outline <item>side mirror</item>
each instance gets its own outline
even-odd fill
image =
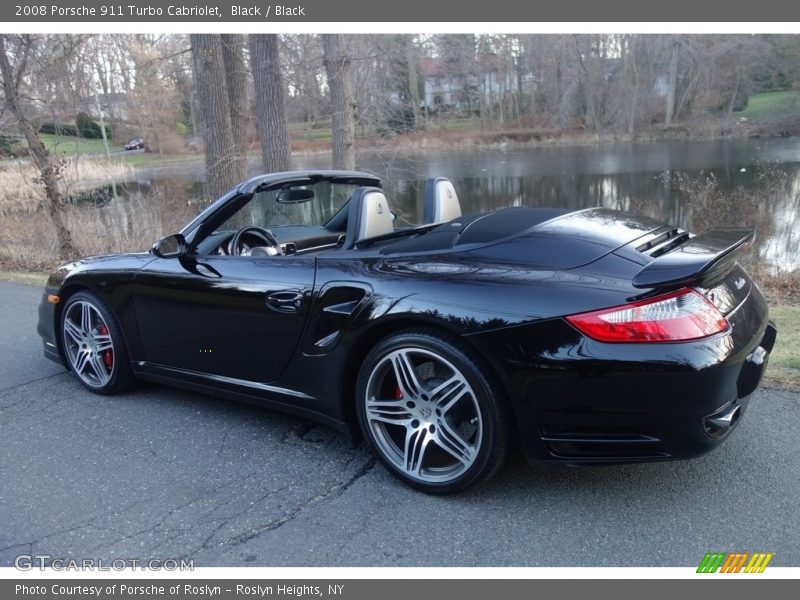
[[[175,234],[163,238],[157,241],[152,247],[151,252],[156,256],[162,258],[178,258],[184,255],[187,249],[184,237],[180,234]]]

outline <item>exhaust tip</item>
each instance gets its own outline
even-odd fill
[[[714,438],[721,438],[729,432],[738,420],[741,415],[741,406],[737,405],[729,405],[718,412],[705,418],[704,424],[704,428],[709,435]]]

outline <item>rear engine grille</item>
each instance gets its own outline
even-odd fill
[[[643,243],[636,247],[637,251],[652,257],[656,258],[665,254],[681,246],[691,238],[691,234],[684,230],[679,228],[673,228],[655,235]]]

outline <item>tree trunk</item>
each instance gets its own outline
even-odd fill
[[[736,100],[741,86],[741,76],[737,75],[733,91],[730,98],[726,112],[726,117],[725,119],[726,125],[730,120],[736,104]]]
[[[637,63],[636,48],[636,42],[635,38],[631,41],[630,52],[630,57],[633,73],[633,89],[631,95],[631,103],[628,127],[628,134],[632,140],[635,134],[635,129],[638,106],[638,102],[640,83],[639,71]]]
[[[59,182],[57,165],[40,139],[33,125],[26,117],[19,104],[19,86],[24,74],[26,59],[31,47],[31,39],[26,35],[22,57],[17,57],[20,62],[17,73],[15,74],[8,57],[6,49],[6,36],[0,34],[0,69],[2,74],[5,97],[5,105],[14,116],[28,144],[33,162],[39,171],[45,190],[46,200],[45,207],[55,227],[59,257],[63,262],[78,257],[78,252],[73,243],[71,233],[65,224],[66,202]]]
[[[515,69],[516,81],[516,96],[517,118],[521,118],[526,109],[525,105],[522,66],[520,59],[517,64]],[[531,115],[533,111],[533,99],[529,103]]]
[[[677,75],[679,52],[679,43],[677,39],[673,39],[669,66],[668,83],[666,102],[665,126],[671,126],[673,119],[674,113],[677,79]]]
[[[248,91],[249,86],[247,69],[244,58],[244,36],[237,34],[222,34],[223,57],[230,108],[233,143],[237,145],[241,160],[245,162],[243,169],[246,173],[246,157],[245,150],[247,143],[247,128],[249,112]]]
[[[258,125],[262,156],[262,168],[265,173],[289,170],[291,157],[290,141],[286,118],[284,85],[280,67],[278,38],[276,34],[249,34],[249,44],[255,96],[255,115]]]
[[[324,60],[329,86],[331,102],[332,128],[332,165],[334,169],[354,169],[355,165],[354,134],[354,110],[352,86],[350,57],[344,47],[344,40],[342,34],[323,34],[323,42]]]
[[[206,189],[208,194],[215,198],[221,195],[242,181],[245,176],[244,163],[238,145],[234,142],[229,97],[223,57],[223,46],[221,36],[214,34],[194,34],[190,36],[194,61],[196,89],[199,107],[204,127],[206,180]]]
[[[696,69],[696,73],[691,77],[682,94],[679,102],[678,102],[674,112],[673,118],[677,119],[682,114],[684,106],[687,104],[692,96],[695,87],[697,86],[699,79],[701,73],[699,69]],[[691,70],[690,68],[689,74],[691,74]]]
[[[479,99],[479,113],[480,129],[486,129],[487,120],[486,115],[487,111],[486,100],[486,85],[485,74],[481,74],[480,84],[479,88],[480,92]]]
[[[595,93],[591,75],[585,64],[583,50],[581,49],[578,36],[574,34],[573,38],[575,43],[575,50],[580,69],[579,80],[583,93],[585,105],[585,112],[584,123],[589,129],[597,131],[601,128],[595,104]]]
[[[410,99],[414,118],[414,129],[425,129],[425,125],[422,114],[419,90],[419,81],[417,69],[417,53],[412,36],[409,36],[408,45],[406,49],[406,59],[408,75],[408,82]]]

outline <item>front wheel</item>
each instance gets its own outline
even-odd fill
[[[380,459],[394,475],[412,487],[429,493],[444,494],[458,492],[489,478],[504,462],[509,449],[510,419],[507,403],[502,392],[480,357],[456,338],[439,332],[420,331],[396,334],[380,342],[365,359],[358,377],[356,407],[361,429]]]
[[[104,302],[93,294],[82,290],[70,297],[63,310],[61,321],[61,331],[63,352],[71,370],[76,374],[83,385],[91,391],[100,394],[109,394],[121,390],[130,383],[132,376],[122,333],[113,315]]]

